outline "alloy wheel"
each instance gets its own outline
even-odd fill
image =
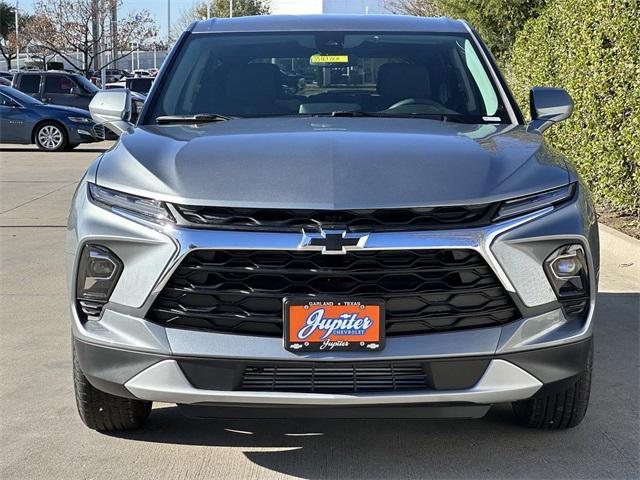
[[[61,146],[64,139],[63,133],[58,126],[50,125],[46,125],[39,130],[38,135],[38,141],[45,149],[50,150],[56,150]]]

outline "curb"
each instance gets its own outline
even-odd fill
[[[634,238],[619,231],[600,223],[599,225],[600,239],[601,246],[606,244],[607,254],[612,254],[616,256],[633,259],[637,262],[640,262],[640,240]]]

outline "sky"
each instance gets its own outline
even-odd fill
[[[119,13],[124,16],[128,13],[145,9],[149,10],[156,21],[158,25],[160,38],[165,38],[167,33],[167,8],[168,0],[123,0]],[[330,2],[337,10],[335,11],[346,12],[350,9],[346,6],[360,5],[358,12],[349,12],[352,13],[364,13],[364,4],[382,4],[382,1],[370,1],[360,0],[352,2],[349,0],[334,0]],[[170,0],[171,10],[171,19],[172,25],[179,18],[182,12],[198,1],[196,0]],[[18,0],[20,10],[32,11],[36,0]],[[290,4],[308,1],[306,0],[280,0],[276,5],[282,4],[281,8],[291,9]],[[16,0],[4,0],[13,4]],[[174,37],[180,32],[172,32]],[[373,13],[381,13],[377,11]]]
[[[158,24],[160,31],[160,36],[165,38],[167,30],[167,0],[123,0],[119,13],[125,15],[130,12],[145,9],[149,10]],[[171,6],[171,17],[172,23],[176,21],[183,10],[195,3],[195,0],[170,0]],[[20,10],[32,11],[36,0],[18,0]],[[16,0],[5,0],[9,3],[14,3]]]

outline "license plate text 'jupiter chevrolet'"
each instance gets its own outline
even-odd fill
[[[597,220],[589,194],[570,162],[544,140],[543,130],[570,116],[574,104],[564,89],[533,87],[530,95],[531,121],[526,122],[485,45],[467,22],[442,18],[319,15],[251,17],[197,21],[179,38],[159,73],[135,126],[129,123],[132,102],[127,90],[98,92],[90,106],[93,118],[120,135],[115,145],[92,163],[75,193],[69,218],[67,243],[76,399],[80,415],[88,427],[103,431],[142,427],[154,402],[174,403],[188,416],[207,417],[480,418],[495,404],[512,403],[515,420],[533,428],[562,429],[579,425],[587,410],[592,368],[592,323],[599,267]]]

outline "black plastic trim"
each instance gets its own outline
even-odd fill
[[[92,344],[74,338],[74,346],[82,372],[93,386],[105,392],[122,397],[135,398],[124,386],[127,381],[155,363],[169,359],[177,360],[186,377],[194,387],[223,390],[237,389],[241,382],[245,365],[272,364],[276,362],[175,356],[125,350]],[[404,360],[394,363],[424,363],[431,389],[444,390],[472,387],[479,380],[492,359],[503,359],[523,369],[538,379],[544,384],[536,396],[564,389],[571,385],[584,370],[593,347],[593,342],[591,338],[580,342],[534,350],[489,356]],[[323,364],[390,363],[378,360],[369,362],[322,362]],[[311,363],[301,360],[294,362],[279,362],[288,365]]]
[[[303,407],[271,407],[260,405],[229,406],[228,404],[198,404],[194,405],[178,405],[181,413],[192,418],[282,419],[291,418],[337,418],[344,419],[391,418],[400,419],[423,418],[428,419],[447,418],[461,418],[472,419],[481,418],[489,411],[490,405],[460,404],[429,404],[349,407],[319,407],[315,406]]]

